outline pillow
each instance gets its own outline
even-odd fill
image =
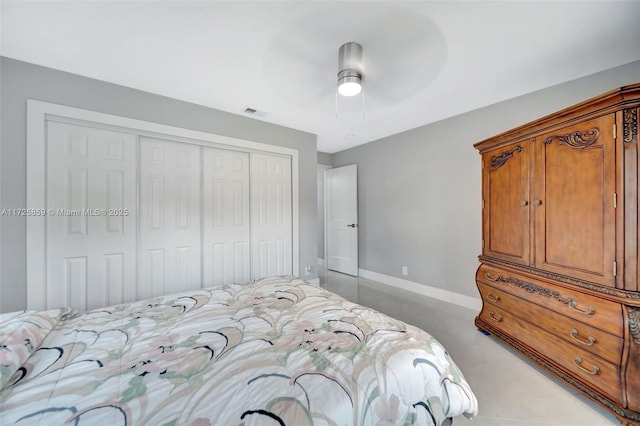
[[[59,322],[62,316],[72,311],[69,307],[54,310],[42,311],[22,311],[0,314],[0,391],[34,351],[38,349],[44,339]]]

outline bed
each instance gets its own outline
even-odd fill
[[[477,401],[466,379],[439,342],[424,331],[292,277],[271,277],[250,283],[208,288],[80,313],[68,308],[45,311],[25,311],[0,315],[0,424],[151,425],[313,425],[449,424],[454,416],[473,417],[477,412]]]

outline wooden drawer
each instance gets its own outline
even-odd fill
[[[493,286],[513,295],[529,301],[596,328],[606,331],[619,337],[623,337],[623,327],[622,308],[620,304],[546,282],[527,277],[492,266],[482,265],[478,270],[476,277],[477,281]]]
[[[479,290],[486,305],[493,305],[540,327],[552,334],[580,348],[597,355],[616,365],[620,364],[623,343],[623,339],[601,330],[552,311],[488,285],[482,283],[478,283]]]
[[[559,367],[587,385],[598,389],[607,396],[618,403],[622,403],[622,389],[620,379],[620,367],[610,363],[551,334],[536,326],[513,315],[495,306],[486,305],[480,315],[480,319],[516,339],[553,362]]]

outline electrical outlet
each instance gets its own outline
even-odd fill
[[[406,266],[402,266],[402,275],[407,276],[408,274],[408,267]]]
[[[312,270],[312,266],[310,265],[306,265],[305,270],[305,275],[310,275]]]

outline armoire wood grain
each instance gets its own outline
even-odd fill
[[[640,302],[638,238],[639,185],[638,112],[640,108],[640,87],[640,83],[619,88],[475,144],[482,157],[483,225],[483,248],[476,280],[484,305],[475,322],[478,328],[491,333],[614,414],[624,425],[640,425]]]

